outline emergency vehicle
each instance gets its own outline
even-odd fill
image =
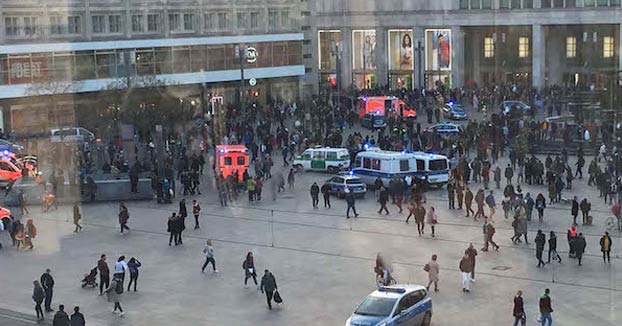
[[[0,186],[5,187],[14,182],[22,177],[22,173],[21,169],[16,166],[9,160],[3,157],[0,157]]]
[[[237,170],[238,174],[238,181],[242,181],[243,175],[249,166],[249,156],[248,149],[243,145],[216,145],[215,161],[215,165],[217,173],[221,173],[226,179],[229,175],[233,175]]]
[[[358,112],[359,118],[363,118],[367,113],[382,116],[400,116],[406,118],[415,118],[417,114],[416,109],[408,106],[405,101],[396,97],[380,96],[375,97],[358,97]]]

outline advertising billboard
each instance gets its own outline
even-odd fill
[[[353,44],[352,48],[353,54],[353,70],[376,70],[376,64],[375,52],[376,46],[376,30],[355,30],[353,33]]]
[[[426,70],[428,71],[451,70],[451,57],[452,53],[451,40],[451,29],[430,29],[425,31],[425,42],[426,64]]]
[[[388,30],[389,42],[389,69],[392,70],[411,71],[414,69],[413,50],[413,43],[412,38],[413,32],[410,30]]]

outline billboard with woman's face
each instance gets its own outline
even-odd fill
[[[392,70],[412,71],[414,69],[413,60],[413,53],[412,30],[388,30],[389,40],[389,69]]]
[[[376,30],[355,30],[353,33],[353,44],[352,48],[353,52],[353,66],[354,70],[376,70],[376,64],[375,52],[376,44]]]
[[[445,70],[451,70],[451,29],[430,29],[425,31],[426,71]]]

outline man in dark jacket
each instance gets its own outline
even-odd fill
[[[79,312],[80,308],[77,306],[74,307],[74,312],[71,316],[71,326],[85,326],[85,319],[83,314]]]
[[[48,312],[52,312],[53,310],[51,307],[52,298],[53,296],[53,292],[54,280],[50,273],[50,269],[46,269],[45,273],[41,275],[40,281],[41,285],[43,288],[45,292],[45,311]]]
[[[330,200],[330,187],[328,184],[324,184],[320,189],[323,196],[325,208],[329,208],[331,207]]]
[[[53,321],[53,326],[70,326],[70,321],[69,317],[64,310],[64,305],[59,305],[59,309],[54,316]]]
[[[549,298],[550,290],[547,288],[545,291],[544,295],[540,298],[539,302],[540,318],[542,325],[543,326],[544,326],[547,320],[548,320],[548,326],[552,325],[552,319],[551,314],[553,311],[550,296]]]
[[[518,290],[516,295],[514,298],[513,317],[514,315],[515,320],[514,325],[516,326],[520,322],[522,326],[526,326],[526,318],[524,308],[524,304],[522,296],[522,290]]]
[[[318,208],[319,198],[319,194],[320,190],[319,187],[315,181],[310,188],[310,194],[312,198],[312,205],[314,209],[317,209]]]
[[[579,203],[577,198],[576,196],[573,198],[571,210],[571,214],[573,217],[573,224],[577,224],[576,219],[578,215],[579,211]]]
[[[587,198],[584,198],[579,205],[580,209],[582,213],[582,220],[583,225],[589,224],[590,222],[588,218],[589,214],[589,212],[591,209],[591,203],[588,202]]]
[[[584,252],[586,247],[586,243],[585,239],[582,234],[580,232],[576,240],[574,241],[575,253],[578,260],[578,265],[581,266],[582,264],[582,256]]]
[[[351,209],[354,212],[355,218],[359,215],[356,211],[355,206],[355,198],[353,192],[349,189],[347,185],[346,184],[345,193],[345,197],[347,205],[347,207],[346,218],[350,218],[349,213]]]
[[[510,164],[508,164],[505,170],[505,172],[504,174],[507,181],[507,184],[510,185],[512,184],[512,179],[514,171],[513,170]]]
[[[260,286],[261,292],[266,294],[267,303],[270,310],[272,309],[272,303],[271,303],[275,290],[277,290],[278,289],[277,284],[275,278],[271,272],[267,269],[266,268],[264,275],[261,280]]]
[[[103,295],[103,290],[108,288],[110,283],[110,279],[109,275],[110,273],[108,265],[106,261],[106,255],[102,254],[100,259],[97,263],[97,267],[99,271],[100,277],[100,295]]]
[[[545,263],[542,259],[542,256],[544,248],[546,241],[545,236],[542,232],[542,230],[538,230],[534,242],[535,240],[536,248],[536,257],[538,261],[538,265],[537,266],[538,268],[545,265]]]
[[[379,199],[380,207],[378,214],[382,214],[380,213],[384,210],[387,216],[389,213],[389,212],[386,206],[387,203],[389,199],[389,195],[388,190],[384,187],[382,187],[380,191]]]

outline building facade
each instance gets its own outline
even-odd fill
[[[224,98],[224,103],[235,103],[243,71],[245,82],[245,96],[252,96],[263,102],[268,98],[296,99],[300,91],[300,77],[306,73],[303,63],[303,34],[301,30],[301,0],[295,0],[83,0],[6,0],[0,2],[0,87],[1,127],[21,133],[35,133],[60,125],[71,125],[76,123],[75,111],[80,107],[99,109],[95,94],[114,88],[132,87],[165,86],[182,100],[191,98],[191,103],[209,102],[212,97]],[[245,52],[243,48],[251,48],[254,57],[242,61],[235,56]],[[54,105],[50,105],[49,97],[54,97]]]
[[[462,86],[468,84],[487,85],[499,83],[522,83],[540,87],[551,85],[593,85],[604,88],[612,80],[617,81],[622,60],[621,37],[622,6],[620,0],[447,0],[425,1],[379,0],[314,0],[309,9],[312,17],[310,31],[313,36],[314,59],[306,63],[313,68],[319,89],[329,88],[338,78],[342,87],[353,85],[359,88],[387,85],[392,88],[433,87],[439,80],[450,86]]]

